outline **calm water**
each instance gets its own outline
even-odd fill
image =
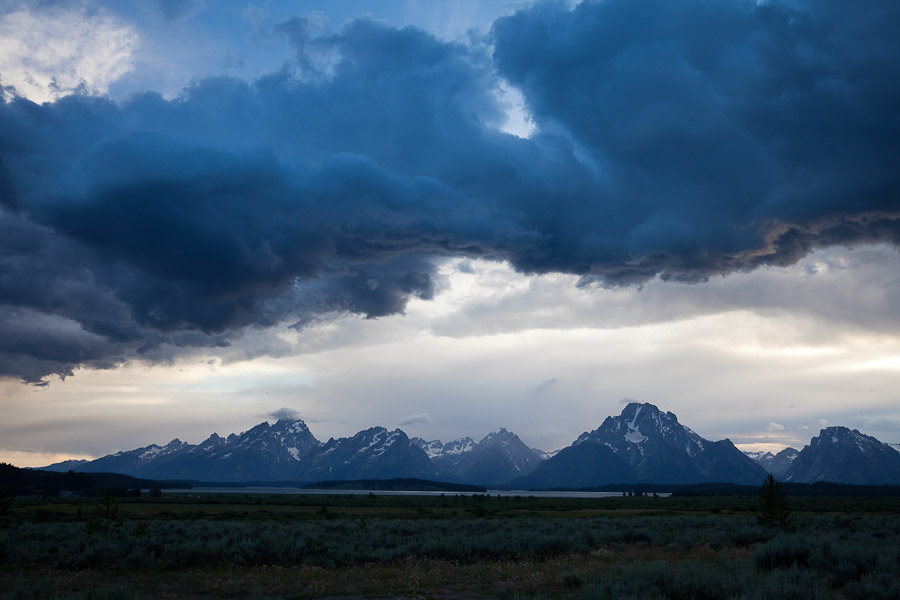
[[[200,487],[193,489],[166,489],[162,491],[169,493],[202,494],[290,494],[297,495],[301,494],[310,495],[368,495],[403,496],[480,495],[480,492],[423,491],[385,490],[349,490],[313,489],[286,487],[261,487]],[[622,492],[551,491],[499,490],[488,490],[486,494],[494,496],[502,496],[509,497],[514,496],[552,498],[600,498],[621,496]],[[671,493],[658,493],[658,497],[668,497]]]

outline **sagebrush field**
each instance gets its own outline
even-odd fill
[[[793,512],[787,529],[759,526],[756,517],[757,497],[626,497],[583,499],[477,496],[400,497],[359,495],[289,496],[179,494],[154,498],[17,499],[0,528],[0,598],[311,598],[315,597],[570,598],[780,598],[900,598],[900,498],[806,497],[790,499]]]

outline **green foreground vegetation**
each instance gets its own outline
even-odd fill
[[[553,498],[477,496],[274,495],[190,493],[157,497],[16,499],[0,522],[0,600],[64,598],[311,598],[315,597],[568,598],[747,598],[900,598],[900,497],[789,497],[791,513],[785,524],[765,525],[757,518],[760,496]]]

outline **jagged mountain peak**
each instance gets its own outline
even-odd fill
[[[647,402],[628,402],[619,415],[619,416],[636,421],[640,419],[642,414],[644,418],[654,418],[660,415],[664,415],[677,421],[676,415],[670,412],[664,412],[655,405]]]
[[[220,447],[225,445],[228,443],[226,439],[220,436],[214,432],[205,440],[199,444],[197,446],[195,450],[202,451],[208,450]]]
[[[761,465],[763,461],[769,461],[773,459],[775,455],[768,451],[744,451],[744,454],[757,462],[761,463]]]
[[[237,439],[244,441],[257,438],[270,430],[272,426],[268,422],[264,421],[246,431],[242,432],[238,435],[234,434],[229,435],[227,439],[230,441]]]
[[[546,457],[543,452],[530,448],[522,442],[518,436],[505,428],[501,427],[486,435],[479,443],[469,437],[462,437],[443,445],[439,440],[428,442],[421,438],[414,438],[410,441],[423,450],[445,479],[453,481],[496,484],[507,481],[517,476],[531,472]]]
[[[173,453],[190,445],[177,438],[175,438],[162,447],[156,444],[151,444],[147,446],[130,451],[120,451],[112,456],[126,456],[131,455],[135,456],[142,461],[147,461],[157,457]]]
[[[440,457],[444,449],[444,446],[440,440],[427,441],[420,437],[414,437],[409,440],[419,447],[425,452],[429,459],[433,460],[438,457]]]
[[[435,478],[437,471],[422,448],[420,442],[413,442],[400,428],[390,431],[380,426],[366,429],[350,437],[331,439],[321,448],[313,459],[309,474],[315,479],[341,479],[407,477]]]
[[[808,447],[845,446],[849,448],[854,448],[863,453],[871,451],[873,449],[879,450],[886,445],[873,437],[862,433],[856,429],[840,426],[831,426],[821,429],[819,435],[812,438]]]
[[[780,478],[785,474],[799,454],[799,451],[789,446],[774,454],[771,452],[743,452],[745,454],[769,472]]]
[[[352,438],[358,438],[369,437],[385,433],[389,430],[382,426],[374,426],[369,428],[362,430],[356,433]]]
[[[653,415],[661,412],[659,408],[651,403],[628,402],[621,412],[619,416],[632,420],[637,420],[643,411],[645,415]]]
[[[785,474],[785,480],[803,483],[810,483],[818,481],[827,481],[858,484],[888,484],[895,485],[900,483],[900,456],[887,445],[873,437],[863,434],[857,430],[838,426],[823,428],[798,455]]]
[[[304,443],[311,443],[320,444],[303,421],[298,419],[296,420],[280,420],[274,425],[270,427],[269,432],[272,435],[287,442],[291,440],[300,440]]]
[[[275,447],[282,446],[296,459],[311,446],[321,446],[321,442],[316,439],[302,420],[282,418],[273,425],[265,421],[258,424],[250,429],[239,434],[231,434],[224,440],[225,445],[237,448],[266,447]],[[210,438],[207,442],[216,445],[221,445],[219,436],[215,437],[219,439]]]
[[[576,439],[575,444],[591,441],[605,444],[618,453],[624,452],[629,454],[634,450],[628,446],[635,446],[640,453],[642,445],[650,439],[663,440],[668,444],[684,448],[691,455],[703,450],[703,439],[689,428],[680,424],[674,413],[661,411],[654,404],[632,402],[627,404],[619,415],[607,417],[598,429],[584,433]]]
[[[819,443],[838,443],[844,440],[851,440],[855,442],[874,442],[881,444],[876,438],[863,434],[856,429],[852,429],[842,426],[829,426],[820,430],[819,439]]]
[[[469,437],[463,437],[452,441],[443,446],[443,453],[446,455],[458,455],[473,451],[478,446],[478,442]]]
[[[482,484],[505,481],[532,472],[543,459],[543,454],[525,445],[518,436],[504,427],[499,427],[477,442],[467,437],[458,439],[443,447],[442,455],[437,463],[450,475],[458,480],[466,480]]]
[[[325,451],[329,453],[352,447],[357,454],[372,452],[377,456],[383,453],[396,442],[406,445],[412,443],[403,431],[399,429],[390,431],[380,425],[357,432],[354,436],[347,438],[330,439],[326,445]]]
[[[534,480],[540,482],[556,481],[563,472],[581,482],[608,483],[621,481],[654,482],[664,483],[675,482],[729,481],[745,483],[757,483],[765,474],[761,467],[734,447],[733,443],[728,439],[715,442],[705,440],[689,428],[679,423],[675,413],[661,411],[654,404],[629,402],[618,416],[608,416],[597,429],[581,434],[570,447],[559,452],[537,471]],[[573,460],[580,463],[586,471],[579,475],[569,472],[564,464]]]
[[[628,404],[619,416],[624,421],[630,423],[631,429],[648,433],[653,432],[659,432],[666,433],[673,427],[677,426],[685,428],[678,421],[677,417],[674,413],[661,411],[658,407],[649,403],[638,403],[634,402]]]
[[[509,431],[504,427],[499,427],[485,436],[478,444],[483,446],[496,443],[500,443],[514,439],[518,439],[517,435]]]
[[[306,424],[302,419],[296,418],[291,419],[287,418],[280,418],[275,424],[271,426],[271,429],[291,431],[297,433],[309,430]]]
[[[391,431],[382,426],[376,426],[361,431],[356,434],[350,439],[371,441],[373,445],[380,442],[398,438],[409,439],[402,430],[398,429]]]

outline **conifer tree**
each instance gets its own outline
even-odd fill
[[[111,490],[107,489],[97,506],[94,518],[88,522],[88,530],[99,532],[107,536],[121,525],[121,519],[118,513],[118,507],[116,499]]]
[[[791,514],[786,493],[782,490],[782,484],[774,478],[774,474],[770,473],[763,482],[760,489],[760,500],[757,519],[760,524],[770,527],[786,528]]]

